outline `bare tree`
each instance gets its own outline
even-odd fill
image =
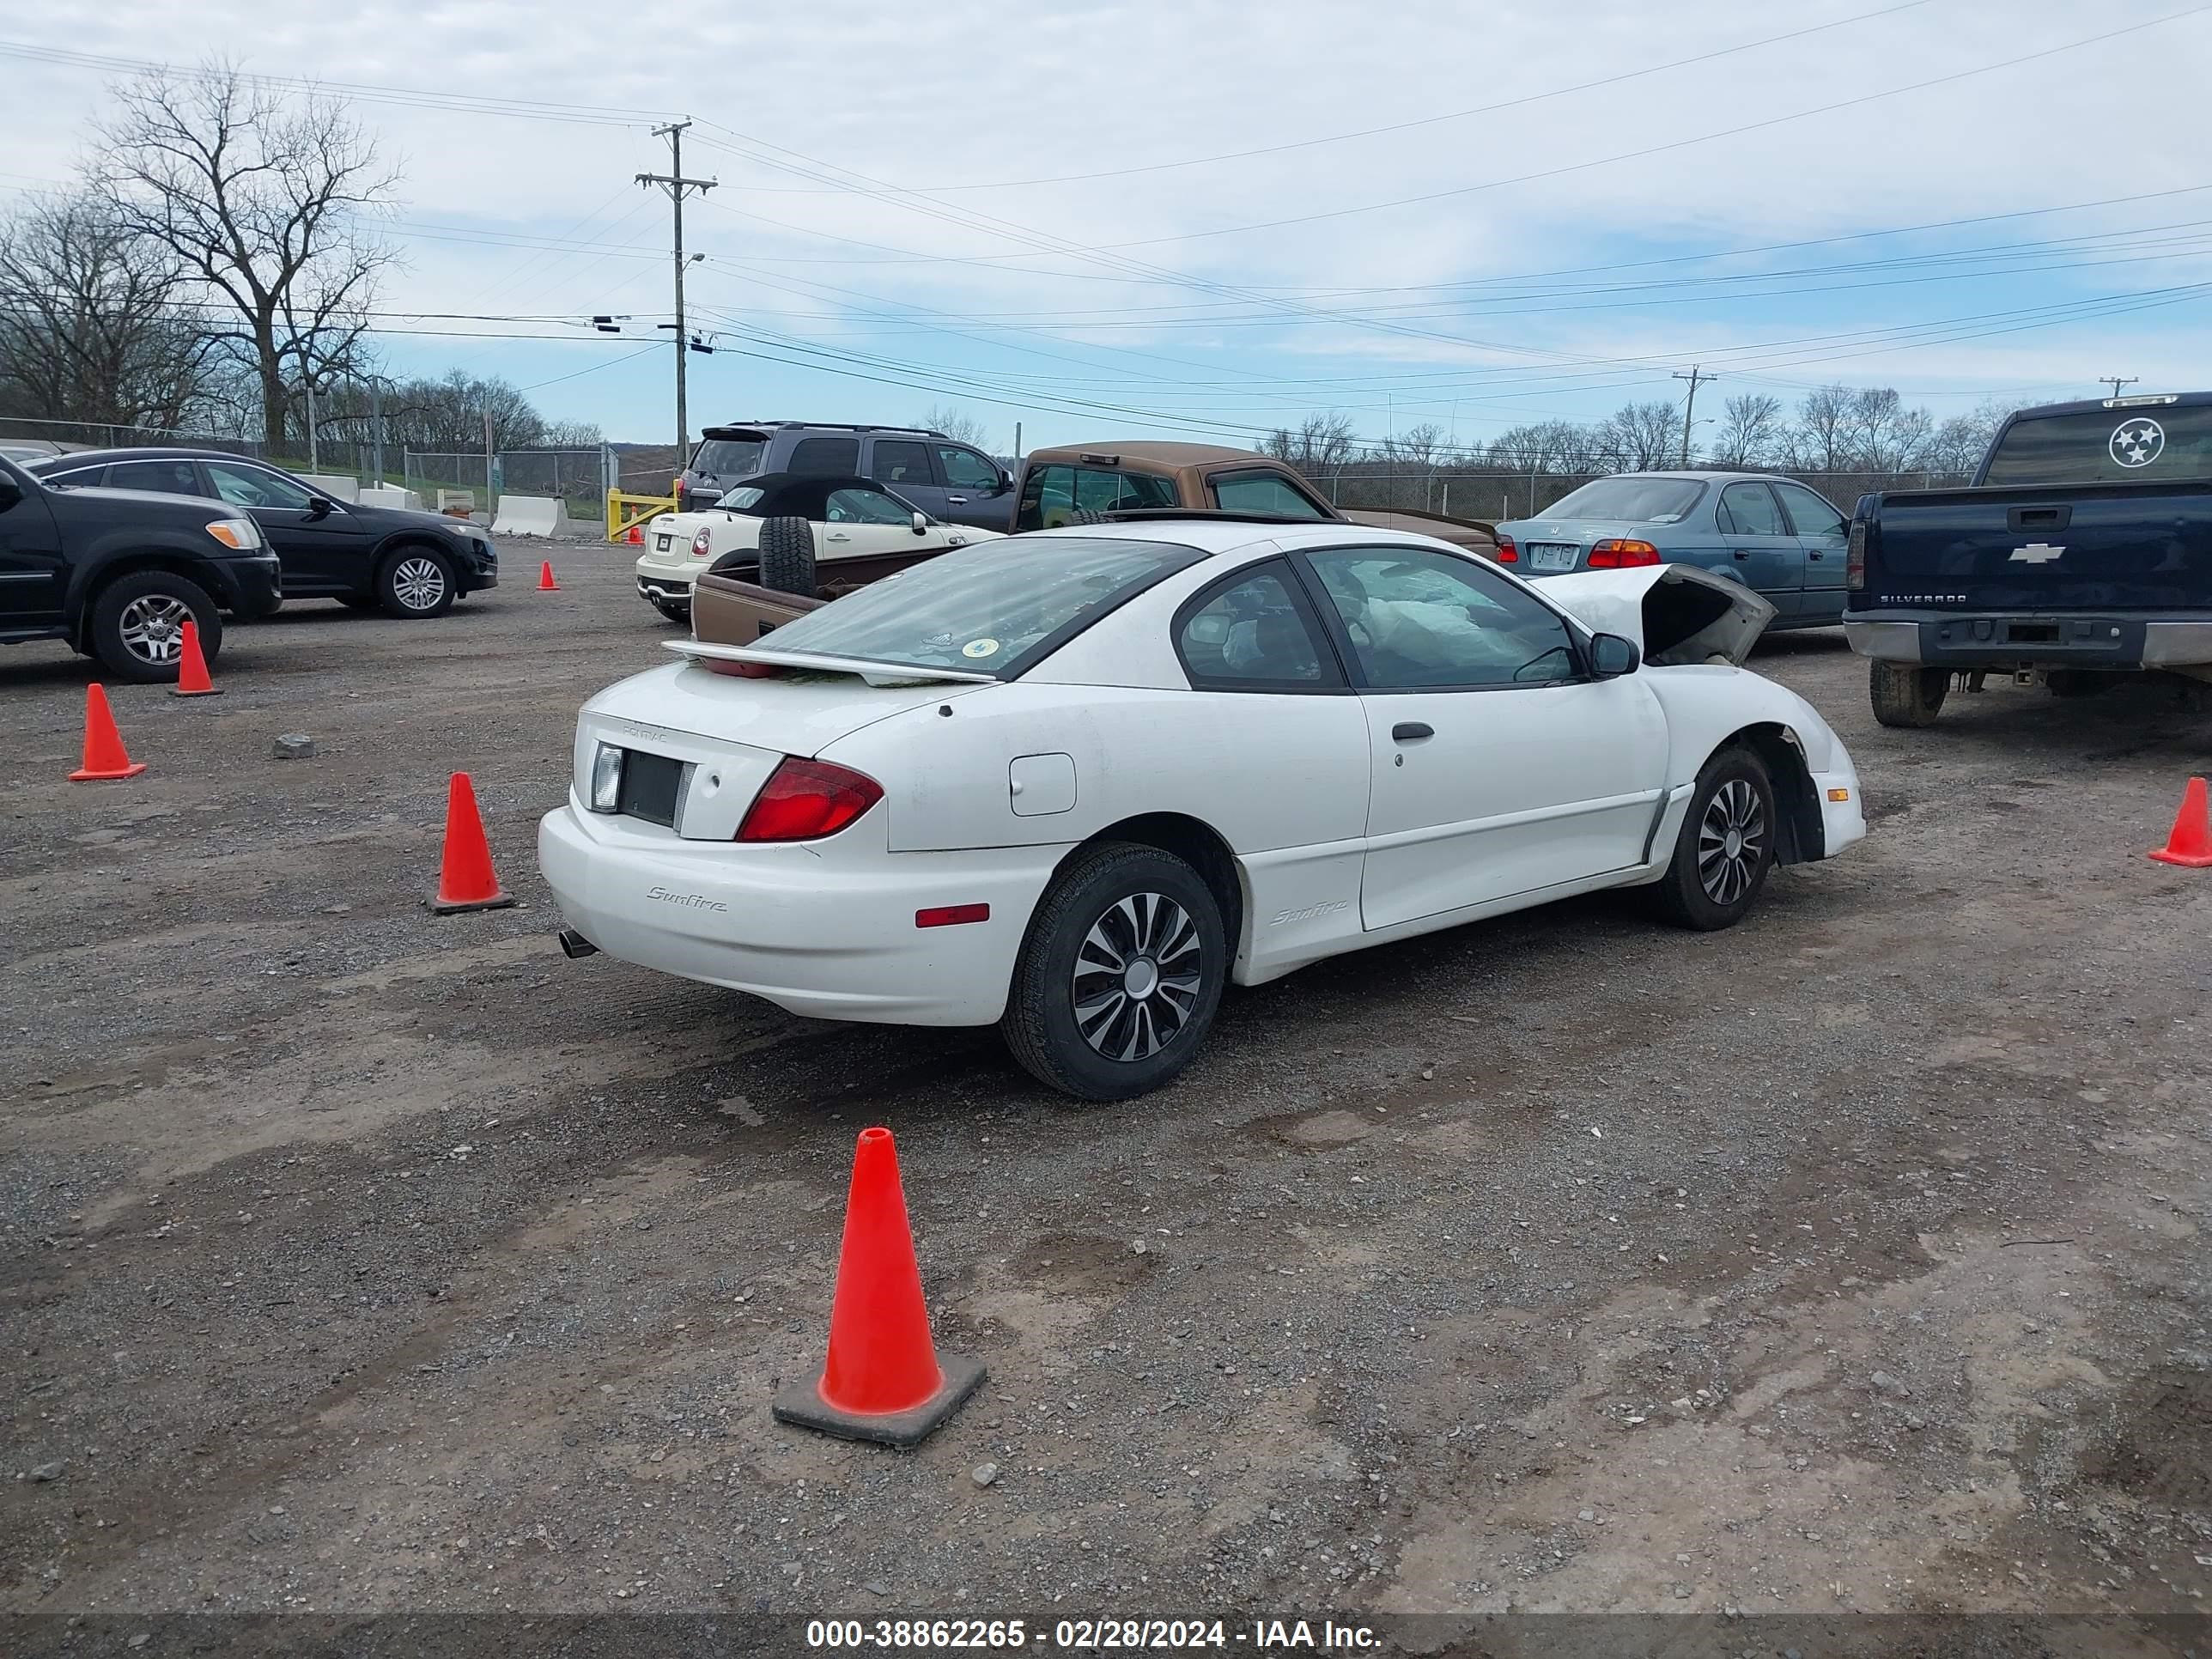
[[[152,70],[117,93],[118,111],[100,125],[95,179],[113,193],[125,224],[168,249],[206,294],[235,316],[216,336],[249,362],[258,380],[264,438],[280,447],[289,432],[289,383],[319,386],[355,370],[380,275],[394,256],[368,233],[362,216],[387,198],[398,178],[382,165],[374,143],[342,103],[318,96],[288,100],[225,64],[211,64],[194,74]]]
[[[1785,437],[1785,455],[1788,464],[1796,470],[1833,472],[1850,470],[1850,410],[1855,393],[1849,386],[1832,385],[1809,392],[1800,404],[1796,422]]]
[[[1267,435],[1261,447],[1265,453],[1288,464],[1309,477],[1341,471],[1357,454],[1358,446],[1350,416],[1340,412],[1307,416],[1297,431],[1279,428]]]
[[[1784,432],[1783,408],[1779,398],[1762,394],[1741,394],[1727,399],[1724,408],[1725,418],[1715,440],[1714,461],[1725,467],[1740,468],[1760,464],[1771,459]]]
[[[1901,471],[1917,465],[1935,428],[1932,417],[1925,408],[1906,408],[1894,388],[1862,387],[1850,399],[1845,427],[1854,466],[1873,473]]]
[[[1603,441],[1618,456],[1620,465],[1628,471],[1653,470],[1668,465],[1677,456],[1681,441],[1680,424],[1674,404],[1665,401],[1626,404],[1605,422]]]
[[[933,404],[916,422],[923,428],[938,431],[948,438],[979,449],[988,449],[988,429],[982,421],[957,406]]]
[[[1969,413],[1948,418],[1937,427],[1924,449],[1921,464],[1930,471],[1962,476],[1972,473],[2008,410],[2002,404],[1986,401]]]
[[[1444,456],[1449,435],[1442,426],[1425,422],[1387,439],[1381,451],[1385,459],[1425,469],[1436,465]]]
[[[39,419],[179,428],[211,384],[210,343],[192,318],[176,306],[181,273],[169,250],[135,233],[107,203],[92,195],[36,199],[0,229],[0,392],[12,410]]]

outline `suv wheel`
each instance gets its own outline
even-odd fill
[[[1132,1097],[1165,1085],[1191,1061],[1210,1028],[1227,975],[1228,951],[1219,907],[1201,877],[1185,861],[1151,847],[1109,842],[1078,857],[1049,890],[1032,919],[1014,975],[1001,1030],[1017,1061],[1047,1085],[1083,1099],[1113,1100]]]
[[[1951,676],[1949,670],[1921,668],[1915,665],[1875,659],[1869,665],[1869,690],[1873,712],[1880,725],[1905,728],[1925,727],[1935,724],[1948,690]]]
[[[1676,924],[1702,931],[1715,931],[1735,925],[1753,904],[1775,860],[1778,821],[1771,783],[1765,764],[1749,750],[1731,747],[1709,760],[1696,782],[1669,866],[1655,890],[1662,912]]]
[[[211,663],[219,655],[222,623],[214,601],[200,586],[170,572],[155,570],[125,574],[101,591],[91,606],[86,631],[88,650],[116,677],[139,684],[173,683],[177,679],[181,659],[183,623],[194,623],[204,657]]]
[[[456,596],[453,565],[443,553],[427,547],[410,545],[398,550],[385,561],[378,577],[377,599],[387,614],[406,620],[435,617],[449,610]]]

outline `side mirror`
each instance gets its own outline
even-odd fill
[[[327,498],[318,495],[313,496],[306,511],[309,520],[319,520],[327,516],[334,510],[334,503]]]
[[[929,528],[929,520],[927,514],[919,510],[913,512],[911,522],[913,532],[918,536],[927,535]]]
[[[1001,468],[999,474],[999,481],[995,493],[1004,493],[1012,489],[1014,486],[1014,478],[1010,471]]]
[[[1600,679],[1617,678],[1635,672],[1640,665],[1640,651],[1636,644],[1625,637],[1611,634],[1597,634],[1592,638],[1590,653],[1593,673]]]

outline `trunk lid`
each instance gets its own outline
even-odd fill
[[[1648,538],[1649,527],[1626,522],[1578,520],[1539,520],[1505,527],[1519,544],[1521,574],[1537,575],[1582,569],[1593,543],[1606,538]]]
[[[807,757],[879,720],[983,689],[970,682],[874,686],[847,673],[813,673],[751,679],[713,672],[702,662],[687,660],[634,676],[594,696],[580,714],[572,757],[572,779],[580,799],[589,802],[597,749],[604,743],[625,751],[624,815],[672,828],[684,839],[730,841],[761,787],[787,756]]]
[[[1595,631],[1618,635],[1637,642],[1645,661],[1657,666],[1724,661],[1740,667],[1777,611],[1772,603],[1747,587],[1692,565],[1663,564],[1574,574],[1545,582],[1540,591]]]

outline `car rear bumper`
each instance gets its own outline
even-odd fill
[[[759,846],[684,840],[653,823],[586,811],[572,793],[568,803],[540,821],[539,866],[567,922],[604,952],[641,966],[757,996],[798,1015],[827,1019],[939,1026],[988,1025],[1000,1018],[1029,918],[1060,853],[1051,848],[891,854],[881,809],[827,842]],[[990,906],[987,922],[918,928],[917,910],[981,902]]]
[[[2212,664],[2212,614],[2151,620],[2130,616],[1988,611],[1949,613],[1934,618],[1911,614],[1885,616],[1876,611],[1846,617],[1844,625],[1850,645],[1858,653],[1881,660],[1960,669],[2033,663],[2113,672]]]
[[[637,578],[637,587],[641,597],[651,601],[689,605],[694,594],[691,580],[671,573],[655,571],[650,574],[640,573]]]

